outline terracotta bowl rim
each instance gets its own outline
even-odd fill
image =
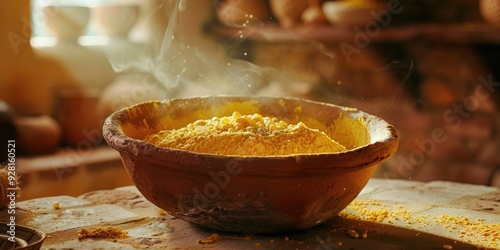
[[[213,160],[226,160],[231,159],[239,162],[252,161],[258,162],[267,161],[282,161],[297,162],[297,160],[310,162],[330,160],[346,163],[336,166],[346,168],[362,168],[371,166],[392,156],[397,149],[399,141],[399,137],[394,127],[383,119],[365,112],[358,109],[327,103],[292,97],[262,97],[219,95],[217,96],[201,96],[185,98],[174,98],[166,100],[153,100],[141,102],[121,109],[111,114],[105,121],[103,127],[103,132],[104,138],[109,146],[121,153],[127,153],[137,158],[141,158],[147,161],[154,161],[154,159],[162,159],[162,157],[175,155],[179,156],[183,155],[193,157],[202,160],[212,159]],[[343,152],[327,153],[282,155],[272,156],[254,156],[224,155],[205,153],[199,153],[177,149],[160,147],[142,140],[129,137],[121,130],[120,118],[124,112],[129,109],[133,109],[145,105],[157,104],[163,105],[177,101],[197,99],[202,99],[207,98],[214,98],[228,99],[232,98],[253,99],[263,100],[261,99],[276,100],[281,99],[285,100],[303,102],[318,105],[328,106],[343,111],[353,113],[357,113],[364,116],[369,124],[374,123],[380,124],[379,127],[383,128],[387,136],[378,140]],[[360,154],[371,156],[370,158],[362,161],[356,159]],[[354,163],[349,164],[350,160]]]

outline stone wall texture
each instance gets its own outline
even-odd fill
[[[395,156],[379,166],[375,175],[379,177],[410,179],[424,181],[441,180],[500,186],[500,116],[499,112],[500,82],[493,74],[494,70],[486,64],[481,56],[473,46],[414,42],[399,46],[397,55],[391,47],[375,45],[366,47],[358,54],[346,61],[336,44],[326,47],[298,43],[282,44],[257,43],[254,53],[254,61],[259,65],[272,67],[288,74],[279,84],[271,81],[268,85],[276,85],[280,87],[262,89],[261,94],[280,96],[289,95],[358,108],[383,118],[395,126],[401,138],[399,148]]]

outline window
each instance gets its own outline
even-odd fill
[[[83,46],[100,46],[107,45],[111,39],[116,39],[127,40],[133,42],[147,42],[149,35],[149,31],[147,23],[149,20],[145,17],[152,4],[151,1],[128,0],[31,0],[31,14],[32,34],[31,45],[34,47],[42,47],[55,46],[58,41],[75,42]]]

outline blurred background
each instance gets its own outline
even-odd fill
[[[0,121],[1,151],[6,152],[7,139],[16,139],[17,172],[21,177],[22,199],[61,194],[76,195],[89,191],[131,184],[117,152],[107,147],[102,138],[101,126],[105,118],[115,110],[147,100],[221,94],[272,96],[292,96],[358,108],[387,120],[395,126],[401,138],[397,154],[379,167],[374,177],[424,181],[441,180],[495,186],[500,186],[500,0],[340,0],[334,1],[312,0],[258,0],[252,1],[230,0],[129,0],[123,1],[101,0],[83,1],[71,0],[20,0],[0,2]]]

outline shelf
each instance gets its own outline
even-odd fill
[[[103,146],[88,150],[80,150],[68,148],[62,148],[51,154],[36,156],[24,156],[19,158],[18,162],[21,167],[18,172],[21,174],[26,174],[39,171],[56,171],[60,169],[71,168],[79,166],[90,165],[98,163],[120,161],[119,153],[115,150],[107,146]]]
[[[282,28],[275,24],[269,24],[262,26],[255,26],[240,28],[229,27],[218,24],[207,25],[206,30],[208,33],[224,39],[244,40],[274,42],[307,41],[315,41],[327,43],[342,43],[340,42],[354,43],[358,36],[367,36],[370,42],[395,42],[422,41],[437,42],[459,44],[500,44],[500,26],[494,26],[484,23],[467,23],[463,24],[415,24],[382,28],[380,32],[374,33],[366,32],[365,27],[356,26],[360,28],[350,27],[314,26],[301,26],[287,29]]]
[[[20,179],[20,188],[22,192],[21,200],[25,200],[40,197],[64,195],[77,195],[95,190],[106,189],[111,189],[125,185],[131,185],[132,182],[125,169],[121,161],[119,153],[115,150],[107,146],[101,146],[93,149],[84,149],[62,148],[51,154],[35,156],[25,156],[17,158],[18,172]]]

